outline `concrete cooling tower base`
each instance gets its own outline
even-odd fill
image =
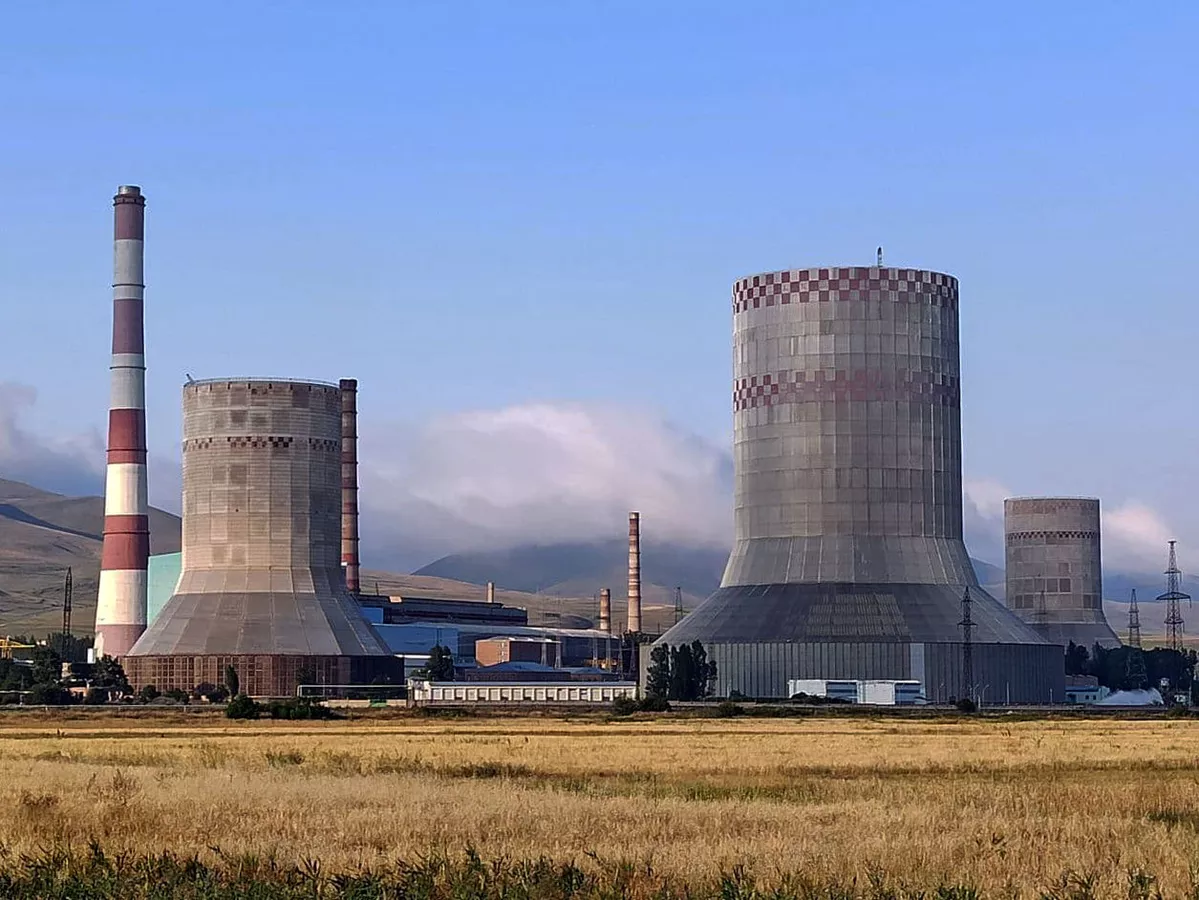
[[[717,666],[716,695],[728,696],[734,691],[755,698],[784,698],[789,678],[920,680],[930,701],[945,701],[966,695],[961,620],[965,585],[872,583],[737,585],[720,589],[659,640],[671,646],[700,640]],[[1060,646],[1046,645],[1041,637],[980,588],[971,585],[972,649],[975,691],[991,702],[1047,703],[1064,701]]]

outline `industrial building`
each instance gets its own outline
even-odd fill
[[[1088,648],[1097,643],[1105,647],[1119,647],[1119,639],[1106,620],[1103,605],[1099,500],[1084,498],[1013,498],[1005,500],[1005,604],[1049,641],[1065,645],[1072,641]]]
[[[567,684],[530,682],[524,683],[480,684],[411,680],[409,684],[409,703],[419,706],[432,705],[457,706],[486,705],[539,705],[543,706],[612,704],[618,698],[636,699],[638,690],[636,682],[573,683]]]
[[[981,693],[1015,702],[1045,703],[1064,700],[1063,652],[980,588],[962,539],[961,440],[957,278],[937,272],[879,266],[811,268],[771,272],[740,279],[733,286],[735,541],[719,590],[657,641],[670,646],[700,640],[717,666],[716,694],[768,698],[785,696],[790,679],[910,680],[920,682],[933,702]]]
[[[181,573],[173,594],[122,662],[134,686],[152,684],[162,690],[223,682],[226,666],[234,666],[245,692],[261,696],[290,695],[302,678],[329,684],[364,683],[399,676],[395,659],[345,587],[342,566],[342,393],[339,385],[291,380],[221,379],[189,382],[183,390],[183,541]]]

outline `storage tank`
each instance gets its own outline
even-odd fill
[[[1096,643],[1108,648],[1121,645],[1119,639],[1106,620],[1103,608],[1101,551],[1100,501],[1093,498],[1013,498],[1005,500],[1005,599],[1007,606],[1045,637],[1059,644],[1074,643],[1089,647]]]
[[[190,689],[203,682],[223,683],[227,665],[236,667],[242,689],[253,696],[291,696],[300,680],[331,684],[366,683],[394,672],[394,660],[345,588],[341,567],[342,460],[341,455],[342,395],[337,385],[308,381],[240,379],[190,382],[183,389],[183,472],[182,569],[174,594],[125,659],[126,672],[135,686]]]
[[[915,680],[925,684],[932,699],[946,700],[976,692],[982,685],[1020,702],[1061,701],[1065,689],[1062,653],[980,588],[962,540],[958,279],[943,273],[917,269],[849,266],[782,270],[742,278],[733,285],[734,545],[719,590],[659,640],[674,645],[701,640],[718,667],[717,692],[778,697],[792,678]],[[973,686],[966,683],[962,600],[970,591]]]

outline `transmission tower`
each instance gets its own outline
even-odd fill
[[[72,570],[69,566],[65,577],[64,590],[63,617],[62,632],[64,637],[70,635],[71,631],[72,604],[73,602],[73,583]]]
[[[1141,632],[1139,618],[1139,610],[1137,598],[1136,589],[1132,588],[1129,610],[1128,635],[1128,643],[1130,647],[1141,648]]]
[[[674,623],[676,624],[683,618],[684,614],[681,586],[676,586],[674,597]]]
[[[973,690],[974,684],[972,650],[972,633],[974,626],[972,619],[972,603],[968,586],[964,593],[962,601],[962,620],[958,623],[962,630],[963,643],[962,654],[962,659],[964,690],[963,698],[973,699]]]
[[[1184,621],[1181,612],[1181,600],[1187,600],[1190,606],[1191,596],[1180,591],[1181,573],[1177,566],[1175,543],[1172,539],[1169,543],[1169,556],[1168,567],[1165,573],[1167,577],[1167,591],[1156,599],[1160,601],[1164,601],[1167,605],[1165,620],[1166,637],[1170,650],[1183,651]]]

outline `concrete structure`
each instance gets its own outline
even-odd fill
[[[342,502],[341,541],[341,560],[344,572],[345,587],[353,595],[360,591],[357,437],[357,381],[353,379],[342,379],[339,384],[341,403],[341,498]]]
[[[628,600],[627,619],[627,632],[635,634],[640,633],[642,628],[640,549],[640,518],[638,512],[629,512]]]
[[[1067,645],[1070,641],[1090,648],[1095,642],[1107,648],[1120,646],[1120,641],[1107,622],[1103,610],[1099,500],[1082,498],[1014,498],[1005,500],[1005,604],[1051,642]]]
[[[917,680],[925,685],[930,699],[945,700],[980,691],[1021,702],[1062,702],[1064,671],[1062,653],[980,588],[962,540],[958,281],[933,271],[877,267],[829,267],[772,272],[741,279],[733,287],[735,542],[719,590],[658,641],[669,645],[701,640],[718,669],[717,694],[783,697],[789,679]],[[973,685],[967,685],[963,660],[962,598],[968,588],[972,599]]]
[[[600,631],[611,634],[611,591],[607,587],[600,590],[599,603],[599,616],[598,627]]]
[[[561,665],[561,644],[552,638],[532,637],[517,637],[505,636],[476,640],[474,656],[478,666],[485,667],[514,662],[539,663],[546,666],[557,667]]]
[[[524,626],[528,624],[527,610],[497,602],[420,597],[408,595],[377,596],[360,594],[358,600],[364,611],[378,610],[378,618],[368,612],[369,621],[390,624],[400,624],[412,622],[444,622],[448,623],[505,626]]]
[[[149,544],[145,396],[144,304],[144,197],[137,186],[120,186],[114,198],[114,261],[111,378],[102,556],[95,621],[95,654],[123,657],[145,630]]]
[[[335,385],[281,380],[214,380],[188,383],[183,392],[183,530],[182,570],[174,596],[126,656],[125,669],[134,685],[189,689],[202,682],[222,683],[227,665],[237,669],[243,691],[256,696],[292,695],[301,675],[311,683],[364,683],[393,674],[395,661],[344,587],[341,565],[341,392]]]

